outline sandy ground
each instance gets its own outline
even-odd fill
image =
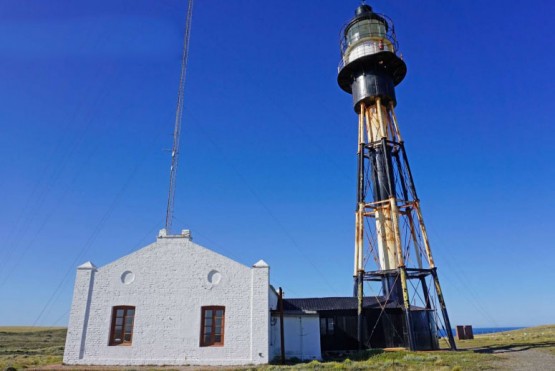
[[[494,366],[500,369],[507,370],[522,371],[543,370],[541,371],[555,370],[555,355],[528,347],[523,347],[519,348],[512,348],[509,350],[500,350],[492,352],[497,355],[500,359],[499,361],[494,363]]]

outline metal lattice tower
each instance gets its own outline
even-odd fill
[[[437,315],[436,306],[440,307],[450,348],[455,349],[451,328],[418,198],[394,108],[396,104],[395,88],[406,76],[406,65],[400,56],[393,23],[388,17],[374,12],[370,6],[363,4],[356,9],[355,15],[341,31],[341,59],[338,69],[338,85],[353,96],[354,109],[358,116],[358,167],[357,200],[355,218],[355,245],[354,262],[355,294],[358,298],[358,338],[360,347],[364,347],[366,334],[363,328],[362,311],[363,313],[364,282],[380,282],[383,294],[389,303],[398,303],[404,314],[404,343],[412,350],[423,348],[419,342],[413,317],[419,308],[418,315],[425,313],[430,329],[429,339],[437,339],[435,319]],[[439,348],[437,340],[430,340],[429,348]]]

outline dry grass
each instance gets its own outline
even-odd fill
[[[34,367],[51,364],[61,363],[62,359],[66,333],[66,328],[40,327],[0,327],[0,370],[10,367],[21,368]]]
[[[54,330],[63,330],[66,328],[64,327],[52,327],[30,326],[0,326],[0,333],[23,333],[38,332]]]
[[[534,349],[555,355],[555,325],[553,326],[542,326],[495,334],[479,335],[473,340],[458,341],[459,352],[440,351],[428,352],[386,351],[379,350],[367,351],[347,359],[322,362],[299,363],[285,366],[275,365],[235,368],[239,370],[280,370],[284,369],[297,370],[423,370],[484,370],[504,367],[499,365],[500,358],[495,354],[499,351],[509,351],[513,349]],[[18,368],[37,368],[60,369],[66,330],[62,328],[12,327],[0,327],[0,371],[9,366]],[[150,367],[114,368],[106,367],[62,367],[66,369],[123,370],[199,370],[195,367],[185,367],[181,368],[171,367],[154,368]],[[221,368],[211,367],[203,370],[217,370]],[[226,366],[226,370],[234,369]]]
[[[474,340],[463,340],[457,342],[459,349],[466,349],[481,353],[494,353],[500,351],[505,351],[518,348],[534,349],[555,355],[555,324],[517,330],[476,336]]]

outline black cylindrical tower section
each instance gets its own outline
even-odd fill
[[[359,112],[360,103],[373,104],[376,98],[380,98],[385,105],[392,101],[396,105],[395,91],[394,87],[402,81],[406,74],[406,65],[397,54],[397,44],[392,21],[385,16],[373,12],[372,8],[367,5],[360,5],[355,12],[355,17],[348,22],[341,32],[341,59],[338,69],[338,83],[341,88],[352,95],[355,111]]]
[[[369,71],[361,68],[360,72],[353,74],[351,87],[354,103],[356,104],[363,101],[369,97],[380,97],[384,102],[391,100],[396,101],[394,85],[393,81],[387,73],[379,70]]]
[[[396,197],[395,188],[392,183],[395,179],[394,175],[393,166],[391,162],[391,146],[385,145],[370,149],[368,155],[368,157],[371,163],[371,178],[373,193],[373,197],[374,201],[381,201],[389,199],[391,197]]]

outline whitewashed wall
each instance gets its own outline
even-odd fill
[[[193,243],[187,236],[158,237],[156,242],[136,252],[98,269],[91,265],[84,265],[78,268],[64,357],[65,364],[110,365],[177,365],[188,364],[219,365],[268,363],[269,357],[269,266],[262,261],[250,268]],[[224,347],[200,347],[201,306],[220,305],[225,306],[225,326]],[[108,346],[112,306],[129,305],[136,307],[132,346]]]

